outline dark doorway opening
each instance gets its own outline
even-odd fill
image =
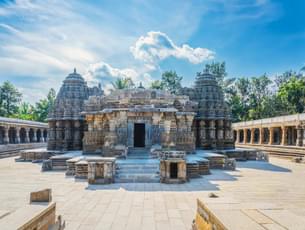
[[[178,177],[178,163],[170,163],[170,178],[173,179],[177,179]]]
[[[145,147],[145,124],[141,123],[135,123],[134,126],[134,147]]]

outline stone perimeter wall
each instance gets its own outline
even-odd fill
[[[14,150],[27,148],[31,146],[39,146],[37,147],[45,146],[48,139],[48,126],[46,123],[36,122],[18,119],[0,117],[0,152],[10,151]]]
[[[258,120],[250,121],[245,122],[233,123],[234,135],[235,144],[240,147],[249,147],[264,148],[264,150],[273,149],[277,149],[280,151],[285,152],[285,150],[292,151],[291,149],[295,149],[294,152],[296,153],[305,154],[305,113],[301,114],[297,114],[293,115],[276,117]]]

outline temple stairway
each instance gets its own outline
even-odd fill
[[[115,182],[118,183],[157,183],[160,181],[159,170],[159,160],[155,159],[142,159],[128,158],[125,160],[117,160],[116,163],[116,171]]]
[[[147,159],[151,158],[150,156],[149,149],[145,148],[129,148],[128,151],[127,159]]]

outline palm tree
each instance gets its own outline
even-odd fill
[[[157,80],[156,80],[152,82],[151,81],[150,88],[153,89],[163,89],[164,87],[161,81]]]
[[[134,84],[131,78],[127,78],[127,77],[125,78],[118,78],[113,82],[112,83],[112,84],[115,90],[116,89],[126,89],[133,88],[134,86]]]

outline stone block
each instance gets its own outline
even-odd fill
[[[114,182],[115,172],[115,158],[102,158],[97,160],[88,162],[88,183],[91,184],[107,184],[112,183]]]
[[[183,183],[187,181],[187,173],[186,160],[184,159],[185,155],[185,152],[179,151],[166,151],[161,153],[162,155],[160,161],[160,182],[163,183]]]
[[[224,169],[226,170],[230,170],[235,171],[236,169],[236,160],[234,159],[227,158],[225,161]]]
[[[41,190],[36,192],[31,192],[30,195],[30,203],[37,202],[51,202],[52,200],[52,190],[50,189],[43,189],[45,190]]]

